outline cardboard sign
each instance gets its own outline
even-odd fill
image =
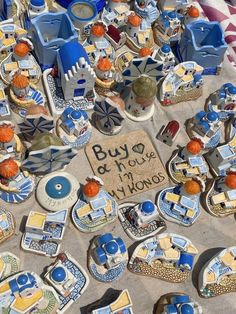
[[[141,193],[154,188],[157,188],[167,183],[168,177],[156,151],[151,142],[147,134],[142,130],[140,130],[123,135],[114,136],[106,140],[95,143],[88,144],[85,150],[89,161],[95,175],[99,177],[103,180],[107,191],[118,200],[121,200],[139,193]]]

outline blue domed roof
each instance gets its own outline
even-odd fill
[[[115,254],[117,253],[119,248],[118,244],[114,241],[110,241],[109,243],[105,244],[105,248],[108,254]]]
[[[184,304],[181,306],[181,310],[180,314],[194,314],[194,310],[192,306],[193,305],[188,304]]]
[[[45,5],[45,0],[30,0],[31,5],[36,7],[40,7]]]
[[[201,111],[199,112],[195,115],[195,119],[200,120],[204,117],[205,117],[206,113],[205,111]]]
[[[45,190],[49,197],[57,199],[66,198],[64,197],[68,196],[71,191],[71,184],[69,180],[65,177],[61,176],[55,176],[48,181],[45,187]]]
[[[66,277],[66,273],[63,267],[57,266],[59,267],[57,267],[54,269],[53,270],[51,273],[51,279],[54,281],[59,283],[64,281]]]
[[[149,215],[147,214],[152,214],[154,212],[155,208],[154,204],[152,204],[154,203],[150,201],[146,201],[142,203],[141,208],[141,209],[143,213]]]
[[[72,111],[71,115],[72,119],[73,119],[77,120],[81,118],[82,115],[80,111],[79,110],[76,110]]]
[[[217,112],[212,111],[212,112],[207,113],[207,119],[212,122],[217,121],[219,118],[219,116]]]
[[[228,92],[231,94],[236,95],[236,87],[235,86],[231,86],[228,88]]]
[[[17,283],[20,285],[25,285],[26,284],[28,280],[28,276],[24,274],[20,275],[17,279]]]
[[[169,45],[166,44],[161,47],[161,51],[164,53],[169,53],[171,50]]]
[[[177,13],[174,11],[170,11],[172,12],[168,12],[168,14],[169,18],[174,19],[177,17]]]
[[[208,131],[210,129],[210,125],[205,121],[201,121],[200,123],[199,121],[199,126],[203,127],[205,130],[206,131]]]

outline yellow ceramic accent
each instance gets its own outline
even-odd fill
[[[180,252],[172,248],[168,248],[170,249],[164,251],[164,254],[167,259],[178,260],[180,255]]]
[[[3,270],[5,264],[4,263],[2,259],[0,259],[0,275]]]
[[[121,310],[126,307],[132,304],[131,300],[130,299],[127,291],[123,291],[119,297],[115,302],[110,305],[110,307],[113,313],[115,311]]]
[[[92,210],[89,204],[86,204],[86,205],[78,209],[77,210],[77,215],[79,218],[82,217],[87,216],[91,211]]]
[[[207,283],[214,283],[216,280],[216,274],[213,272],[209,272],[211,273],[207,273],[206,277]]]
[[[16,43],[16,42],[14,38],[6,38],[8,39],[4,39],[2,42],[3,46],[10,46]]]
[[[192,218],[194,215],[194,211],[190,209],[189,209],[186,214],[187,217]]]
[[[145,248],[140,248],[138,252],[137,251],[137,256],[145,259],[148,254],[148,250]]]
[[[38,302],[40,301],[40,300],[43,296],[43,291],[40,289],[38,289],[31,297],[27,298],[21,298],[20,296],[16,297],[16,298],[12,304],[12,309],[22,311],[22,312],[28,310]]]
[[[212,201],[214,205],[220,204],[222,202],[226,200],[226,197],[224,192],[217,194],[212,196]]]
[[[46,214],[35,212],[31,212],[28,218],[27,223],[28,226],[40,229],[42,229],[44,225],[46,218]]]
[[[160,247],[165,250],[167,250],[171,248],[172,246],[171,240],[170,237],[164,237],[166,238],[161,238],[159,241]]]
[[[167,192],[165,196],[165,199],[170,202],[177,204],[178,204],[180,199],[180,195],[174,193],[168,192]]]
[[[10,287],[8,282],[5,283],[4,282],[1,286],[0,284],[0,294],[3,293],[5,293],[10,290]]]
[[[175,72],[178,76],[182,77],[185,73],[185,71],[186,71],[184,67],[180,66],[179,67]]]
[[[194,246],[190,244],[186,249],[187,252],[193,254],[198,254],[198,251],[195,246]]]

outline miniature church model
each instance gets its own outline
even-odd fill
[[[90,61],[86,52],[82,45],[77,42],[70,42],[63,45],[58,52],[57,59],[60,80],[65,100],[76,99],[82,97],[86,97],[88,94],[93,93],[94,86],[96,77],[94,72],[90,65]]]

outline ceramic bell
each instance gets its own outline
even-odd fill
[[[85,232],[94,232],[101,229],[105,226],[115,221],[117,217],[117,212],[118,206],[114,198],[107,192],[103,188],[103,183],[101,179],[95,176],[91,176],[86,179],[87,183],[83,186],[79,199],[72,209],[72,218],[75,225],[80,231]]]
[[[111,233],[108,233],[98,236],[93,240],[89,249],[88,256],[88,267],[90,272],[93,277],[99,281],[104,282],[111,282],[120,278],[126,269],[127,264],[128,260],[128,255],[126,247],[123,240],[119,236],[118,238],[114,237]]]

